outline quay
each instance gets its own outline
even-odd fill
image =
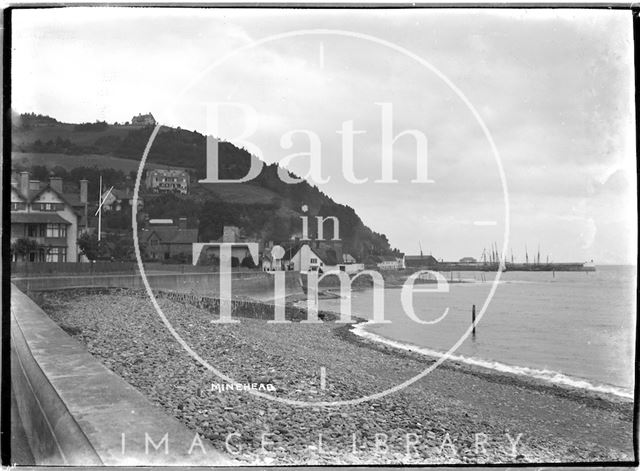
[[[596,271],[596,267],[591,263],[514,263],[506,262],[503,267],[502,271],[525,271],[548,272],[592,272]],[[481,262],[472,263],[452,262],[440,262],[434,269],[440,271],[480,271],[495,272],[500,268],[500,264],[496,262],[489,262],[485,263]]]

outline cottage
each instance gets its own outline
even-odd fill
[[[378,256],[379,261],[377,264],[378,269],[383,270],[399,270],[403,267],[402,262],[398,260],[395,256],[390,256],[384,255],[386,256]]]
[[[185,262],[191,262],[192,248],[192,244],[198,241],[198,228],[187,228],[187,218],[180,218],[177,225],[173,224],[169,225],[165,224],[152,225],[138,232],[139,243],[144,249],[145,258],[149,260],[160,261],[174,259],[180,259]]]
[[[327,256],[325,252],[325,261],[323,259],[319,249],[313,249],[307,244],[303,244],[295,253],[291,258],[291,262],[295,271],[305,272],[312,271],[324,272],[323,267],[325,267],[325,262]],[[331,265],[335,265],[335,261],[334,263]]]
[[[103,192],[102,199],[103,203],[102,208],[106,211],[122,211],[132,207],[133,203],[133,192],[128,188],[123,190],[114,188]],[[138,209],[143,208],[143,200],[139,197],[137,201]]]

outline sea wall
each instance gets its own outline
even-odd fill
[[[151,403],[138,391],[91,356],[82,345],[64,332],[26,295],[11,285],[11,364],[12,384],[19,414],[37,465],[78,465],[85,466],[108,465],[179,465],[184,466],[232,464],[231,460],[216,450],[206,440],[201,441],[206,452],[188,453],[195,434]]]

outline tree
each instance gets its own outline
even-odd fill
[[[100,251],[99,242],[96,236],[88,233],[83,233],[78,239],[78,246],[80,250],[80,254],[86,256],[88,260],[94,261],[100,258]]]
[[[256,268],[256,266],[253,260],[252,256],[249,255],[244,258],[241,263],[241,266],[247,268],[252,269]]]
[[[78,245],[82,254],[90,260],[132,261],[135,260],[135,252],[132,235],[127,234],[117,234],[111,233],[105,234],[99,242],[96,235],[86,233],[78,238]],[[141,254],[145,253],[146,245],[140,242],[140,250]]]
[[[16,255],[25,259],[30,253],[38,250],[40,246],[36,241],[28,238],[19,238],[11,244],[10,249],[12,255]]]

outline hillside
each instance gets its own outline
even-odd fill
[[[149,195],[144,209],[150,217],[173,217],[188,216],[198,220],[201,240],[210,240],[220,237],[223,225],[238,225],[246,236],[264,240],[285,241],[301,231],[301,206],[305,203],[309,208],[308,216],[336,216],[339,220],[344,249],[360,260],[372,255],[391,254],[392,250],[385,236],[368,229],[351,207],[336,202],[317,188],[305,182],[293,185],[283,183],[277,175],[277,164],[265,165],[260,175],[249,183],[223,184],[200,184],[196,182],[205,176],[206,154],[206,137],[198,132],[174,128],[162,127],[147,159],[147,168],[167,166],[186,168],[189,172],[193,183],[188,196],[170,195],[156,197]],[[16,170],[31,168],[44,178],[51,171],[76,182],[81,178],[90,179],[90,187],[97,188],[97,178],[102,174],[104,184],[118,187],[131,186],[142,154],[153,128],[102,122],[76,124],[59,122],[51,117],[24,113],[14,120],[12,131],[12,167]],[[254,156],[228,142],[221,142],[220,147],[220,178],[240,178],[246,175]],[[309,230],[313,236],[313,223]]]

